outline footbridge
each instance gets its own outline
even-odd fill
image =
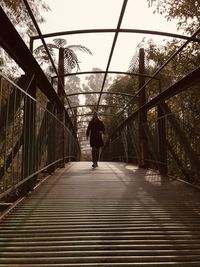
[[[0,265],[5,267],[84,266],[120,267],[131,266],[159,266],[187,267],[200,266],[200,179],[199,160],[200,152],[199,127],[200,123],[199,102],[200,69],[199,64],[200,28],[189,36],[165,32],[122,28],[122,23],[129,1],[123,1],[116,28],[82,29],[42,34],[28,1],[23,0],[24,7],[35,29],[35,35],[29,36],[29,45],[26,38],[22,38],[2,7],[0,7],[0,40],[2,55],[9,58],[9,64],[3,63],[0,75]],[[129,70],[113,70],[112,63],[115,59],[121,40],[128,34],[134,38],[135,34],[142,34],[180,39],[180,44],[162,63],[156,64],[150,56],[150,42],[142,43],[130,61]],[[96,68],[80,71],[76,54],[66,46],[64,39],[58,38],[53,45],[46,42],[48,38],[80,36],[102,38],[103,34],[110,37],[110,49],[108,54],[105,69]],[[99,115],[106,127],[103,146],[98,167],[92,168],[90,147],[86,138],[86,129],[94,110],[98,111]],[[40,53],[45,53],[51,64],[52,73],[40,63],[43,58]],[[55,47],[58,51],[58,63],[53,62],[52,51]],[[90,56],[92,52],[84,46],[74,46]],[[185,57],[189,65],[183,64]],[[75,63],[78,69],[73,73]]]

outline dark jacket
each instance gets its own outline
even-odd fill
[[[90,143],[91,147],[101,147],[105,144],[103,144],[102,133],[105,133],[105,128],[103,122],[97,118],[93,118],[89,123],[86,133],[87,137],[90,136]]]

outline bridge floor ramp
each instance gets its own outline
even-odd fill
[[[9,267],[21,266],[44,267],[58,266],[94,267],[98,266],[107,267],[143,266],[150,267],[166,266],[181,267],[200,266],[200,191],[184,183],[174,180],[163,178],[158,174],[150,170],[139,169],[134,165],[122,163],[100,162],[98,168],[92,169],[90,162],[73,162],[58,170],[11,212],[0,224],[0,266]]]

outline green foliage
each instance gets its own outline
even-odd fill
[[[79,89],[81,88],[80,83],[80,78],[77,76],[69,76],[67,79],[65,86],[65,89],[66,95],[72,93],[78,92],[82,91]],[[72,96],[68,97],[71,104],[73,106],[79,105],[79,99],[78,95],[74,95],[76,96]]]
[[[134,90],[134,84],[137,84],[137,81],[133,78],[130,76],[127,75],[122,77],[119,76],[115,79],[111,86],[109,87],[108,92],[112,92],[127,93],[132,94],[136,93],[136,90]],[[106,97],[106,101],[111,105],[119,105],[123,107],[126,104],[127,100],[124,96],[114,95],[113,94],[111,98],[109,95]]]
[[[177,28],[184,31],[186,33],[191,34],[196,30],[199,28],[200,8],[200,4],[199,0],[147,0],[149,6],[157,6],[153,13],[158,13],[165,16],[168,21],[173,21],[171,20],[176,19],[178,20],[177,24]]]
[[[47,77],[48,78],[50,79],[51,76],[55,76],[55,72],[52,65],[50,63],[49,56],[47,54],[45,49],[43,45],[42,45],[38,47],[34,51],[34,55],[40,66],[43,70]],[[54,52],[54,50],[52,46],[51,45],[53,44],[48,44],[48,49],[51,56],[51,57],[55,63],[56,67],[58,64],[57,60],[58,61]]]
[[[188,45],[165,67],[164,72],[168,74],[168,78],[170,76],[172,81],[175,81],[188,73],[199,66],[200,54],[199,55],[200,44],[196,43],[191,43]],[[170,56],[174,54],[185,41],[181,41],[177,39],[174,39],[170,41],[168,41],[162,46],[157,46],[151,38],[148,42],[148,46],[145,51],[146,53],[147,59],[150,63],[150,65],[154,67],[152,71],[157,69],[163,65],[165,61],[167,61]]]
[[[194,86],[183,92],[171,98],[167,101],[171,111],[177,122],[180,128],[182,133],[186,138],[190,146],[199,158],[200,154],[199,139],[199,127],[200,123],[199,110],[200,100],[199,89],[199,84],[194,84]],[[191,36],[199,27],[200,17],[200,4],[199,0],[147,0],[150,6],[154,6],[155,8],[154,12],[164,15],[168,21],[177,19],[177,29]],[[199,67],[200,57],[199,51],[200,47],[199,42],[191,42],[175,57],[162,70],[157,77],[161,79],[162,89],[163,90],[182,78],[193,70]],[[151,73],[154,73],[157,69],[163,65],[166,60],[178,50],[185,41],[181,41],[178,39],[171,39],[173,40],[163,42],[163,46],[158,46],[151,40],[148,41],[148,46],[146,49],[146,54],[151,67]],[[174,130],[171,126],[167,126],[167,140],[173,148],[176,155],[188,174],[191,176],[191,181],[195,182],[195,176],[193,172],[192,165],[186,152]],[[169,166],[169,172],[173,175],[179,175],[180,170],[176,165],[169,153],[168,158],[168,162],[173,162]],[[196,37],[200,37],[199,33]]]
[[[108,113],[113,115],[115,116],[107,116],[105,122],[106,125],[108,130],[108,134],[111,134],[116,127],[126,119],[128,115],[129,115],[133,112],[135,105],[131,105],[131,106],[122,112],[123,108],[124,108],[126,104],[130,101],[130,96],[125,96],[116,94],[107,94],[105,98],[105,103],[111,107],[108,107]],[[113,82],[108,89],[108,92],[115,93],[125,93],[133,95],[135,95],[138,89],[138,78],[134,76],[124,75],[126,76],[117,76],[115,80]],[[122,113],[119,117],[118,113],[119,114]]]
[[[100,94],[94,94],[95,91],[98,92],[100,91],[102,86],[104,75],[103,73],[92,73],[94,74],[87,75],[85,79],[85,83],[83,85],[83,89],[85,92],[89,92],[92,94],[87,94],[85,97],[85,104],[89,104],[96,105],[98,101],[99,95]],[[97,68],[93,68],[92,71],[96,71],[97,72],[102,70],[98,68]],[[110,82],[108,78],[105,84],[105,87],[107,87],[109,82]],[[94,107],[89,108],[89,112],[92,112],[94,108]]]
[[[171,85],[182,78],[193,70],[199,66],[200,56],[199,52],[200,44],[198,43],[190,43],[179,53],[161,70],[157,76],[161,82],[161,89],[162,91],[166,89]],[[147,71],[149,75],[152,75],[177,51],[185,41],[181,41],[177,39],[173,39],[170,41],[165,42],[162,46],[157,46],[152,39],[148,40],[148,45],[145,50],[145,54],[149,64]],[[158,86],[156,82],[152,81],[147,87],[147,98],[149,99],[158,94]]]
[[[29,41],[30,41],[28,36],[36,34],[36,30],[26,9],[25,5],[22,0],[0,0],[0,4],[4,11],[7,15],[23,39],[27,44],[28,46]],[[0,67],[2,72],[6,74],[6,76],[12,79],[15,77],[19,77],[23,72],[18,66],[5,52],[1,47],[0,49]],[[47,11],[51,9],[49,7],[44,1],[40,0],[31,0],[28,2],[34,15],[36,19],[36,20],[39,24],[44,22],[44,19],[42,15],[41,16],[42,11]]]
[[[22,34],[31,35],[36,32],[29,15],[25,5],[22,0],[1,0],[0,2],[2,7],[8,16],[11,21],[14,25],[17,25],[17,27]],[[50,8],[44,1],[40,0],[29,0],[29,4],[34,15],[36,20],[39,24],[44,22],[45,21],[42,15],[41,14],[42,11],[48,11],[51,9]]]

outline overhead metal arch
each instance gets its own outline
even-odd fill
[[[86,126],[84,130],[80,129],[82,130],[77,133],[78,137],[79,138],[86,135]]]
[[[79,114],[75,116],[78,117],[87,116],[90,117],[88,116],[92,117],[93,115],[93,113],[88,114],[86,113],[82,113],[84,114]],[[116,114],[112,115],[113,114],[107,114],[99,113],[99,116],[116,116]],[[72,118],[71,116],[70,118]],[[96,106],[96,105],[95,104],[95,106]]]
[[[95,33],[115,33],[116,31],[116,29],[109,28],[111,29],[87,29],[79,30],[63,31],[44,34],[33,36],[30,37],[30,49],[32,49],[33,45],[33,41],[42,38],[46,38],[59,36],[66,35],[82,34]],[[171,37],[181,39],[188,40],[196,42],[200,42],[200,39],[198,38],[184,35],[166,32],[160,31],[150,30],[140,29],[136,29],[132,28],[134,29],[119,29],[118,31],[121,33],[136,33],[140,34],[157,35]]]
[[[137,73],[128,72],[116,71],[106,71],[108,72],[104,71],[87,71],[83,72],[69,73],[68,73],[64,75],[54,76],[50,77],[53,79],[63,77],[73,76],[89,74],[106,74],[104,73],[113,74],[118,74],[134,76],[150,78],[152,78],[156,80],[159,80],[159,78],[154,77],[150,75],[143,74]]]
[[[93,107],[97,105],[95,104],[84,104],[86,105],[81,105],[71,106],[71,108],[79,108],[80,106],[80,108],[83,107]],[[106,107],[119,108],[123,109],[123,107],[118,105],[111,105],[101,104],[98,106],[102,107]],[[70,109],[70,108],[67,108],[67,110]]]
[[[88,123],[88,120],[83,120],[85,121],[78,121],[75,123]]]
[[[79,93],[77,92],[69,94],[67,94],[68,97],[78,95],[84,94],[82,95],[91,94],[100,94],[101,92],[99,91],[92,91],[90,92],[79,92]],[[119,95],[127,97],[134,97],[134,94],[125,93],[117,92],[102,92],[103,95],[104,94]]]
[[[87,128],[85,127],[87,126],[82,126],[78,128],[78,130],[83,129]],[[80,133],[79,131],[78,134]]]

